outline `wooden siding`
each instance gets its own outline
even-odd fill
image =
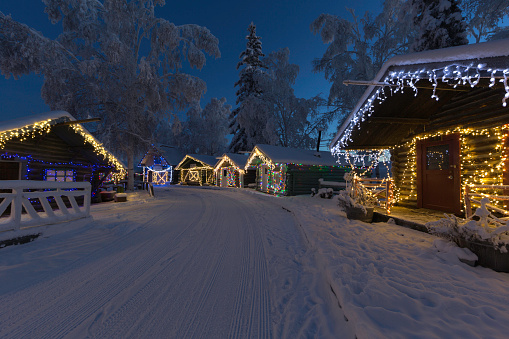
[[[344,182],[344,174],[350,171],[350,168],[344,167],[314,166],[307,166],[289,165],[287,170],[286,179],[286,187],[287,195],[291,196],[296,195],[304,195],[311,194],[311,189],[313,188],[318,189],[318,179],[322,178],[327,181]]]
[[[434,139],[440,139],[440,134],[449,134],[456,128],[464,129],[460,134],[460,164],[461,186],[468,184],[502,184],[508,180],[502,165],[504,154],[501,145],[501,135],[508,132],[501,130],[502,126],[509,123],[509,108],[501,105],[501,93],[500,89],[476,88],[466,93],[462,92],[455,95],[448,103],[444,105],[432,116],[425,133],[419,133],[414,136],[421,137],[434,135]],[[397,204],[402,206],[417,207],[417,194],[415,146],[410,137],[401,142],[392,152],[392,175],[395,181]]]
[[[16,139],[11,140],[7,142],[4,148],[0,150],[0,160],[14,161],[19,161],[21,165],[21,179],[34,180],[44,180],[45,172],[46,169],[57,169],[73,170],[75,174],[75,180],[78,182],[88,181],[92,183],[92,191],[96,191],[101,181],[98,176],[99,172],[108,173],[113,169],[105,162],[101,160],[102,156],[94,154],[92,145],[85,144],[79,147],[74,147],[70,146],[52,130],[49,133],[35,138],[26,140],[22,142]]]

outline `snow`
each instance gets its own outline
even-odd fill
[[[214,156],[205,155],[193,154],[187,154],[180,162],[176,169],[180,169],[180,165],[187,159],[185,158],[191,158],[197,161],[201,162],[206,165],[213,167],[219,162],[218,158]]]
[[[333,157],[331,153],[327,151],[322,151],[318,152],[319,156],[316,156],[316,151],[312,150],[308,150],[275,146],[263,144],[257,144],[255,147],[274,163],[290,163],[306,165],[338,166],[337,159]]]
[[[452,47],[394,56],[385,63],[383,65],[373,80],[373,82],[379,82],[384,78],[389,68],[395,66],[418,65],[423,64],[450,62],[462,62],[466,61],[466,67],[471,63],[476,66],[484,59],[509,56],[509,39],[503,39],[499,40]],[[355,107],[349,115],[343,122],[335,136],[329,145],[332,149],[349,125],[350,121],[371,96],[378,86],[371,85],[370,84]]]
[[[43,234],[33,242],[0,249],[0,332],[1,338],[36,337],[259,337],[293,338],[302,337],[339,338],[486,338],[505,337],[509,330],[509,275],[480,267],[472,267],[460,262],[459,258],[471,258],[470,254],[437,237],[388,223],[369,224],[346,219],[334,199],[322,199],[305,196],[278,198],[247,189],[209,189],[173,186],[155,189],[155,199],[144,192],[128,193],[128,202],[92,205],[91,218],[37,228]]]
[[[241,169],[244,169],[246,165],[246,163],[249,157],[249,154],[248,154],[227,153],[223,154],[223,158],[227,158],[237,167]]]
[[[63,111],[50,111],[40,114],[36,114],[9,120],[0,122],[0,134],[1,134],[7,131],[20,129],[26,126],[30,126],[42,121],[51,120],[55,120],[65,118],[74,122],[75,118],[67,112]]]
[[[165,160],[166,160],[169,165],[176,166],[181,161],[184,155],[176,148],[175,147],[163,145],[160,144],[156,146],[159,148],[157,149],[161,150]]]

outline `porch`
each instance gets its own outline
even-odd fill
[[[427,222],[440,220],[440,219],[444,218],[444,212],[429,209],[419,208],[411,208],[399,206],[392,206],[391,209],[390,214],[387,214],[387,209],[380,207],[375,207],[373,217],[373,222],[386,222],[392,218],[397,225],[428,233],[425,225]]]

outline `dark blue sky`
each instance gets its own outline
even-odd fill
[[[312,74],[312,60],[321,56],[326,48],[319,36],[313,35],[309,29],[309,24],[323,12],[348,17],[345,7],[354,8],[357,14],[362,14],[368,9],[371,13],[380,11],[380,0],[275,0],[247,1],[215,0],[209,1],[199,0],[167,1],[165,6],[157,9],[157,15],[177,24],[196,24],[207,27],[219,40],[219,45],[222,55],[220,59],[208,58],[204,69],[191,72],[206,81],[208,90],[201,102],[202,108],[213,97],[226,97],[228,103],[234,107],[236,98],[234,84],[238,79],[238,71],[236,67],[239,60],[239,55],[246,46],[247,27],[252,20],[257,25],[257,35],[261,36],[263,52],[267,55],[272,51],[286,47],[290,48],[290,62],[300,65],[300,72],[295,86],[296,96],[308,98],[320,93],[327,96],[330,85],[324,78],[323,74]],[[0,75],[0,121],[23,116],[41,113],[49,110],[40,96],[40,91],[43,80],[41,76],[34,75],[24,76],[17,80]],[[51,38],[55,38],[60,33],[60,23],[52,25],[45,14],[43,3],[39,0],[0,0],[0,10],[5,14],[11,14],[13,18],[34,28]]]

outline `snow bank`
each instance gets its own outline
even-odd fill
[[[350,323],[354,324],[357,338],[443,338],[462,337],[469,338],[506,337],[509,330],[509,292],[507,288],[509,275],[481,267],[470,267],[459,259],[473,260],[472,254],[446,241],[433,236],[389,223],[368,224],[346,219],[343,213],[338,210],[333,200],[315,199],[308,197],[290,197],[276,200],[297,215],[313,247],[318,251],[325,262],[330,285],[338,296],[338,301]]]

